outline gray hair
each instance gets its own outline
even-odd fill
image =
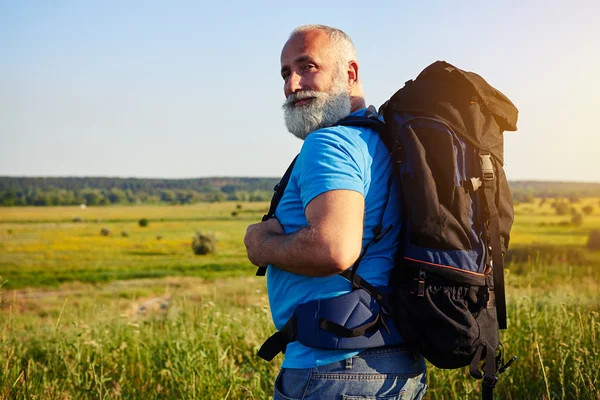
[[[298,33],[317,30],[325,32],[328,36],[340,67],[346,67],[350,61],[357,61],[357,54],[353,43],[349,36],[344,32],[342,30],[324,25],[310,24],[312,25],[306,25],[300,26],[293,30],[290,37]]]

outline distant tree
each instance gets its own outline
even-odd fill
[[[569,202],[574,203],[579,203],[581,199],[581,198],[578,194],[574,193],[572,195],[571,193],[568,197]]]
[[[236,211],[232,211],[231,214],[231,216],[236,217],[238,214],[238,212]]]
[[[107,194],[106,196],[109,202],[113,204],[122,203],[127,203],[127,197],[126,193],[122,190],[117,188],[112,188]]]
[[[272,192],[262,191],[256,190],[252,192],[250,196],[249,201],[255,202],[260,201],[266,201],[270,199],[272,194]]]
[[[109,229],[105,227],[103,227],[100,232],[101,235],[104,236],[110,236],[111,233]]]
[[[182,204],[191,204],[193,201],[194,197],[194,193],[189,191],[179,191],[176,193],[176,197],[177,203]]]
[[[140,227],[147,227],[149,223],[148,219],[144,218],[140,218],[142,219],[139,219],[138,224]]]
[[[583,207],[582,210],[584,214],[589,216],[590,215],[592,214],[594,210],[593,206],[589,205],[587,205]]]
[[[0,203],[4,206],[12,206],[17,205],[18,199],[17,193],[13,190],[8,190],[4,192],[0,192]]]
[[[84,203],[89,206],[100,205],[101,201],[103,197],[99,190],[93,189],[88,189],[84,191],[82,191],[81,195],[84,199]]]
[[[176,200],[176,193],[171,190],[162,190],[160,194],[160,201],[170,203],[174,203]]]

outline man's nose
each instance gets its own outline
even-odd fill
[[[291,72],[286,83],[285,88],[285,93],[286,97],[290,95],[291,94],[303,89],[302,84],[302,79],[300,75],[294,72]]]

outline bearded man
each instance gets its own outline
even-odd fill
[[[352,291],[352,283],[338,274],[352,267],[375,234],[373,229],[383,221],[392,228],[380,240],[372,242],[360,261],[360,275],[374,286],[386,286],[394,265],[395,251],[399,243],[400,224],[399,190],[389,176],[393,169],[388,151],[375,130],[366,127],[340,126],[335,123],[349,115],[364,116],[366,112],[355,48],[349,37],[342,30],[320,25],[307,25],[295,29],[284,46],[281,55],[281,72],[286,100],[283,106],[286,125],[290,132],[304,141],[283,196],[275,212],[275,218],[247,227],[245,243],[250,261],[257,266],[268,266],[267,285],[272,315],[276,328],[281,330],[299,305],[317,299],[330,299]],[[333,350],[306,346],[296,340],[287,344],[282,368],[275,382],[274,399],[324,399],[351,398],[420,399],[426,391],[424,360],[402,345],[354,350]]]

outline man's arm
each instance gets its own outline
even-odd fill
[[[351,267],[360,254],[363,234],[364,198],[361,193],[349,190],[332,190],[317,196],[308,204],[305,210],[308,226],[290,234],[284,234],[281,226],[275,218],[248,227],[244,239],[250,261],[257,266],[272,264],[281,269],[300,275],[320,277],[335,275]]]

